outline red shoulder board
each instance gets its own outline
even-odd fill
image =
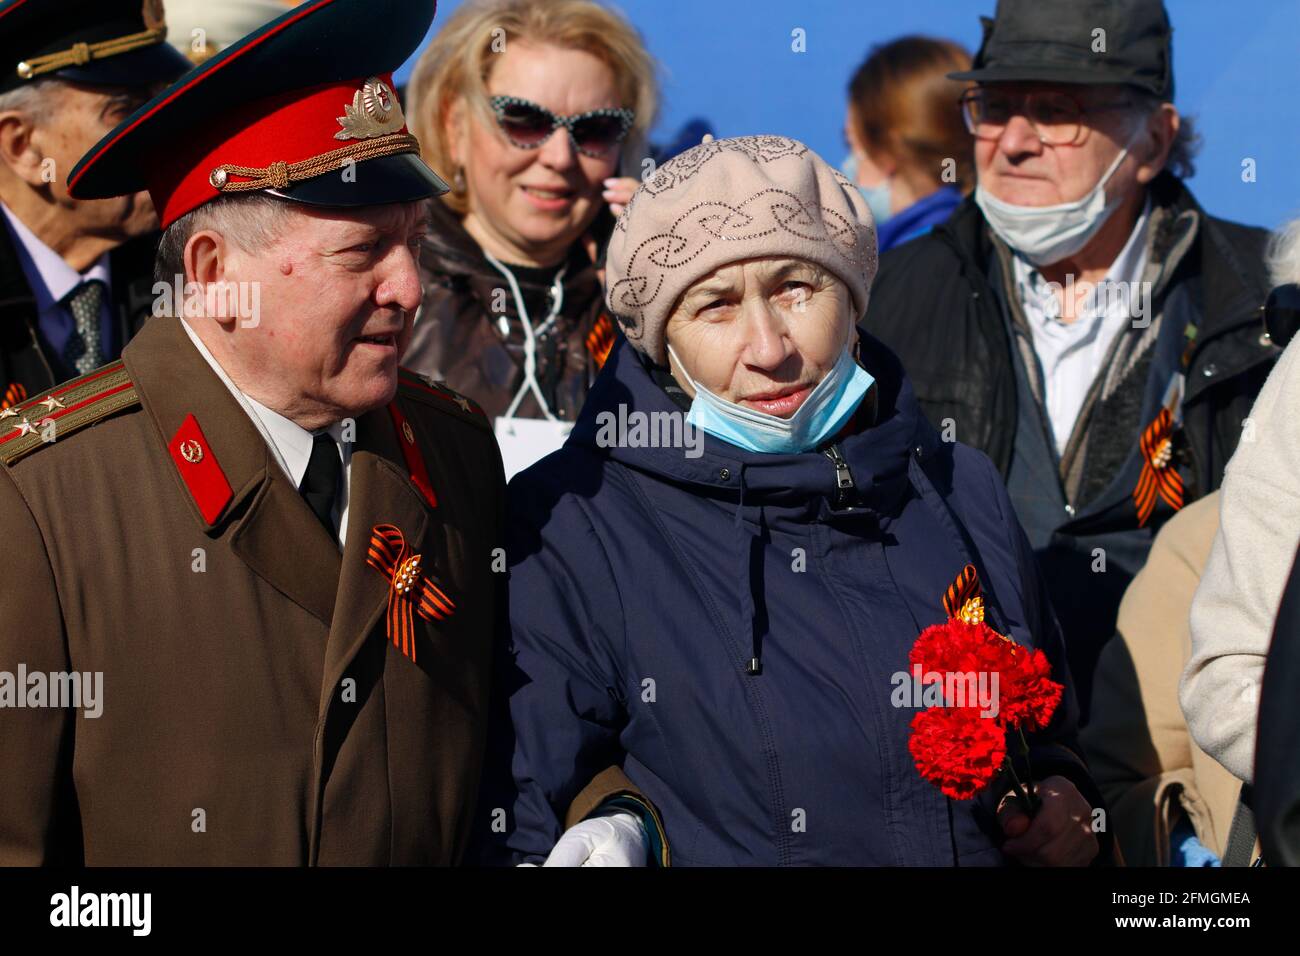
[[[473,400],[449,388],[444,384],[427,378],[404,367],[399,367],[399,385],[410,390],[409,394],[427,401],[431,398],[436,399],[431,404],[446,411],[453,411],[459,417],[483,426],[488,426],[487,418],[482,408]]]
[[[188,490],[205,522],[211,526],[234,495],[228,481],[210,448],[194,415],[190,413],[169,442],[169,451]]]
[[[56,444],[55,438],[60,440],[137,404],[139,400],[123,363],[119,360],[30,398],[0,408],[0,463],[12,465],[33,452]],[[11,393],[16,395],[25,390],[20,387]]]

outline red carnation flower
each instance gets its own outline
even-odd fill
[[[953,618],[943,623],[926,628],[918,637],[909,656],[910,663],[920,666],[925,674],[960,673],[990,669],[989,665],[1011,664],[1011,656],[997,645],[1006,643],[998,639],[996,643],[988,640],[988,636],[997,637],[986,625],[969,623]],[[1001,666],[993,666],[992,670],[1000,670]]]
[[[962,708],[953,706],[954,700],[918,713],[913,721],[909,747],[921,775],[953,799],[968,799],[993,780],[1006,759],[1006,734],[1010,729],[1020,732],[1022,753],[1028,754],[1023,732],[1045,729],[1062,698],[1063,685],[1050,679],[1050,663],[1041,650],[1019,646],[982,622],[974,623],[955,617],[921,631],[909,655],[909,663],[920,668],[922,683],[935,683],[966,675],[997,675],[996,716],[981,718],[978,702],[967,697]]]
[[[1028,731],[1041,730],[1048,725],[1063,696],[1063,685],[1050,679],[1050,664],[1042,650],[1022,648],[1018,651],[1013,669],[1000,677],[1000,716],[1009,726]]]
[[[975,795],[995,777],[1006,757],[1005,728],[999,721],[979,718],[968,709],[933,707],[917,713],[912,722],[909,749],[922,777],[940,788],[943,793],[956,800],[965,800]]]
[[[921,667],[923,683],[933,683],[953,674],[998,674],[998,720],[1010,728],[1019,727],[1031,731],[1046,727],[1062,696],[1063,686],[1049,678],[1050,664],[1041,650],[1026,648],[1000,635],[985,623],[969,623],[953,617],[942,624],[930,626],[919,635],[909,655],[909,663]]]

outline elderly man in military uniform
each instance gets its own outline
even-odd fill
[[[191,68],[186,58],[167,45],[162,0],[0,0],[0,409],[10,407],[43,390],[115,358],[150,312],[153,256],[157,241],[157,217],[145,191],[93,202],[69,197],[63,181],[79,157],[155,92]]]
[[[95,146],[69,174],[69,192],[87,201],[148,190],[164,225],[159,274],[184,273],[184,295],[173,316],[152,317],[118,360],[8,409],[0,422],[0,527],[10,559],[0,581],[0,673],[87,676],[101,691],[101,712],[0,697],[0,864],[448,864],[460,861],[469,838],[482,760],[489,666],[505,575],[494,572],[503,498],[502,467],[490,425],[472,402],[398,367],[421,293],[415,257],[424,225],[424,200],[447,187],[420,159],[389,78],[430,26],[434,4],[389,0],[310,0],[230,47],[146,103]]]

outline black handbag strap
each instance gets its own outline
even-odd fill
[[[1234,814],[1222,862],[1223,867],[1250,867],[1257,836],[1256,822],[1250,803],[1251,792],[1249,784],[1243,784]]]

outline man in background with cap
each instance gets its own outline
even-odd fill
[[[1160,0],[1000,0],[971,71],[952,76],[976,82],[960,103],[975,145],[978,188],[944,225],[882,258],[865,325],[897,352],[911,375],[923,408],[944,437],[984,449],[1000,469],[1051,590],[1086,717],[1096,656],[1113,633],[1119,601],[1128,583],[1144,563],[1156,529],[1185,503],[1215,490],[1242,433],[1243,421],[1277,354],[1258,312],[1269,289],[1263,255],[1267,232],[1217,219],[1203,211],[1180,179],[1190,174],[1195,135],[1173,105],[1171,28]]]
[[[160,88],[190,69],[188,61],[165,43],[162,0],[3,0],[0,4],[0,250],[0,409],[8,408],[41,391],[114,359],[150,312],[152,263],[157,240],[157,218],[146,192],[93,202],[69,197],[64,182],[73,165],[91,146]]]

